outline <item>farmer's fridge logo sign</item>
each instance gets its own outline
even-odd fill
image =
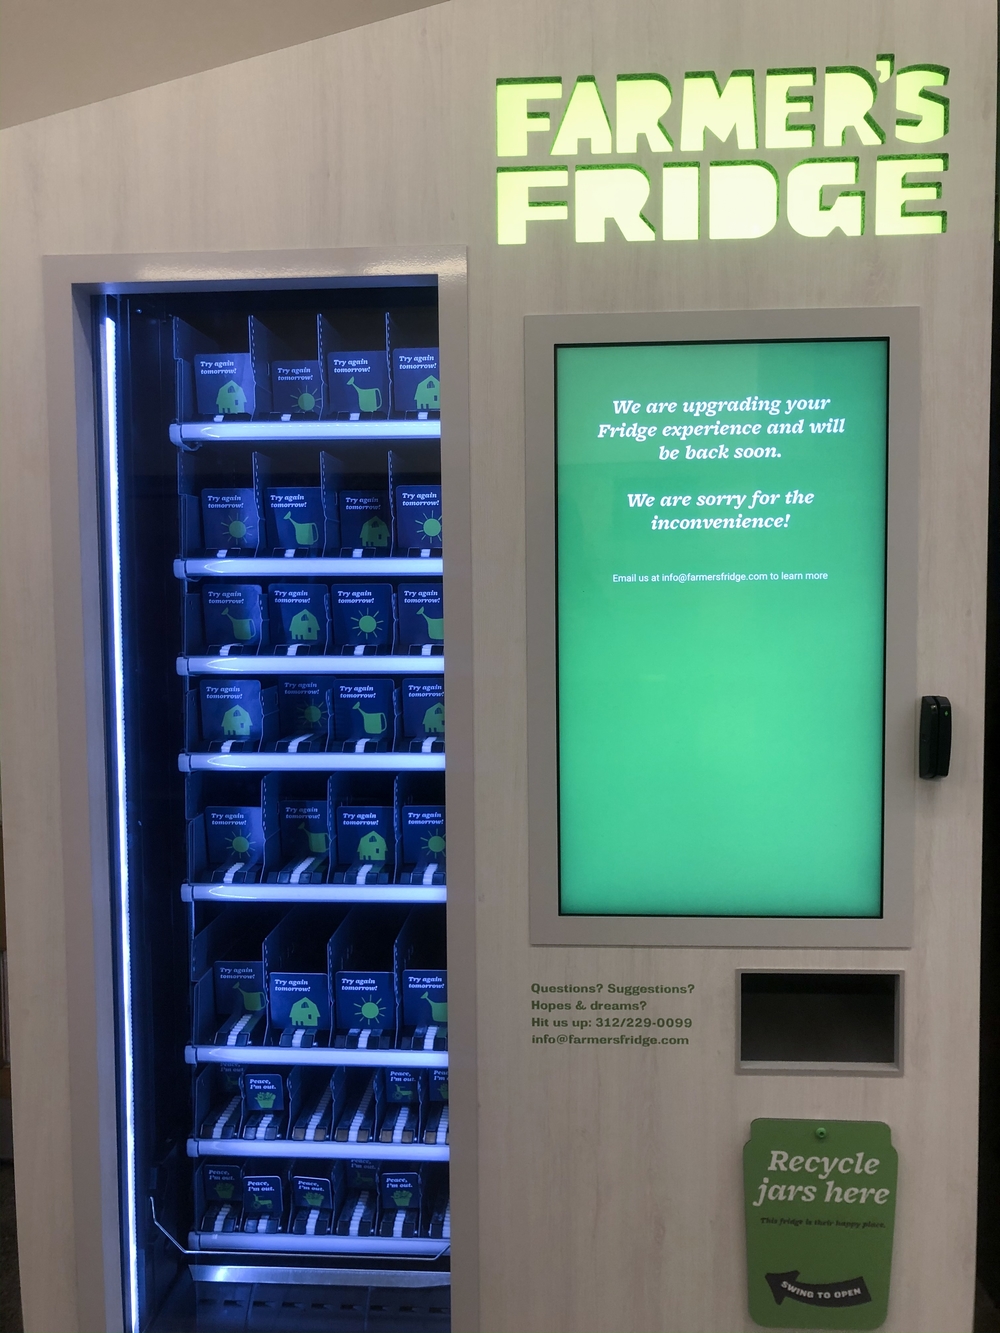
[[[938,207],[949,156],[939,146],[949,133],[948,68],[931,63],[896,68],[894,55],[879,55],[872,70],[856,66],[810,67],[732,71],[726,78],[713,71],[685,72],[678,90],[663,74],[624,74],[603,88],[592,75],[581,75],[571,86],[558,77],[500,79],[496,86],[497,238],[500,245],[525,244],[543,222],[572,225],[576,242],[596,243],[618,233],[630,242],[749,239],[767,235],[782,221],[801,236],[934,235],[947,230],[947,209]]]

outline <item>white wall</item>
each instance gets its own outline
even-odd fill
[[[890,1330],[939,1333],[971,1327],[975,1213],[979,851],[996,13],[986,2],[804,5],[786,0],[597,3],[453,0],[448,4],[3,132],[5,195],[2,501],[2,735],[22,1278],[27,1328],[91,1328],[76,1312],[75,1238],[68,1213],[33,1181],[68,1179],[71,1123],[68,1098],[64,870],[59,844],[32,831],[58,823],[58,743],[47,710],[53,686],[53,589],[62,572],[50,564],[40,254],[455,243],[469,245],[478,777],[477,796],[482,1327],[499,1332],[619,1333],[625,1329],[721,1332],[746,1327],[739,1153],[754,1115],[883,1118],[901,1155]],[[698,950],[533,950],[527,945],[524,654],[522,317],[526,312],[868,305],[913,304],[924,309],[921,471],[919,690],[950,694],[957,714],[953,776],[919,792],[915,947],[907,953]],[[575,246],[569,227],[546,227],[524,247],[495,246],[493,92],[496,77],[593,73],[610,88],[615,73],[658,70],[678,84],[683,70],[873,63],[886,50],[901,64],[930,61],[952,68],[946,236],[805,240],[784,225],[757,242]],[[739,966],[904,967],[907,1005],[903,1079],[734,1076],[734,970]],[[530,1046],[530,983],[589,982],[598,974],[627,982],[694,981],[697,1041],[684,1051],[601,1050],[555,1054]]]

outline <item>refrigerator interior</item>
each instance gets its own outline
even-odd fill
[[[377,1330],[449,1328],[449,1148],[443,549],[436,279],[406,277],[289,288],[182,289],[94,298],[103,487],[105,667],[118,975],[118,1085],[122,1235],[126,1327],[168,1333],[199,1329]]]

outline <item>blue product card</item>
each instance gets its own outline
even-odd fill
[[[437,549],[442,547],[442,514],[440,485],[396,486],[395,491],[398,544],[401,549]]]
[[[269,488],[266,492],[268,545],[284,550],[297,549],[312,550],[322,545],[324,538],[324,517],[321,487]]]
[[[333,691],[334,726],[336,739],[343,742],[366,740],[377,741],[392,738],[394,716],[393,703],[393,683],[391,679],[365,678],[360,677],[336,680]]]
[[[344,864],[371,862],[384,862],[394,857],[393,806],[358,805],[342,804],[337,808],[337,828],[336,832],[339,857]]]
[[[258,1012],[263,1009],[266,1001],[263,977],[263,963],[259,961],[216,961],[213,965],[214,996],[216,1013],[220,1016],[236,1012],[243,1013]]]
[[[445,728],[445,713],[443,677],[404,677],[402,684],[402,705],[404,733],[410,738],[443,737]]]
[[[328,593],[325,585],[304,583],[271,583],[268,592],[269,620],[272,643],[286,645],[297,644],[321,650],[325,643]]]
[[[348,1189],[357,1190],[372,1190],[377,1188],[379,1169],[378,1165],[375,1161],[350,1159],[347,1163],[346,1174],[346,1184]]]
[[[296,799],[281,801],[279,808],[281,844],[284,856],[304,858],[325,855],[329,849],[329,836],[327,830],[327,801],[319,801]]]
[[[198,413],[203,416],[251,415],[255,409],[255,387],[250,353],[195,354],[194,369]]]
[[[248,866],[257,864],[262,859],[264,842],[261,808],[240,806],[208,806],[204,813],[209,864],[220,866],[235,861],[242,861]]]
[[[404,969],[402,978],[403,984],[403,1024],[410,1027],[434,1024],[441,1025],[448,1023],[447,974],[446,969]]]
[[[201,730],[202,737],[206,743],[236,739],[259,740],[262,735],[261,685],[257,680],[203,679],[199,683]]]
[[[268,975],[271,1022],[279,1028],[300,1027],[314,1029],[330,1029],[330,1009],[327,973],[285,972],[273,972]]]
[[[402,818],[403,859],[408,865],[423,861],[444,864],[446,847],[444,805],[440,804],[402,805]]]
[[[255,1175],[247,1173],[243,1177],[244,1213],[248,1215],[273,1217],[277,1219],[281,1217],[283,1209],[282,1198],[282,1178],[276,1175]]]
[[[385,1074],[387,1098],[388,1102],[394,1104],[410,1104],[416,1106],[419,1095],[418,1073],[410,1069],[387,1069]]]
[[[333,1199],[330,1179],[320,1176],[312,1176],[294,1175],[291,1182],[293,1193],[293,1206],[297,1208],[317,1208],[327,1210],[333,1210]]]
[[[237,1201],[242,1198],[243,1180],[240,1168],[235,1165],[205,1163],[202,1168],[202,1179],[207,1202],[228,1202]]]
[[[421,1179],[419,1171],[398,1171],[384,1168],[380,1174],[380,1198],[382,1207],[388,1209],[405,1209],[421,1207]]]
[[[393,395],[394,407],[397,412],[440,411],[440,387],[439,348],[398,348],[393,350]]]
[[[247,1071],[241,1077],[241,1085],[245,1106],[248,1111],[281,1111],[285,1109],[284,1080],[279,1073],[260,1073]]]
[[[429,1077],[428,1092],[430,1101],[446,1102],[449,1100],[449,1072],[446,1068],[428,1070]]]
[[[340,539],[342,548],[355,550],[360,549],[370,549],[385,555],[389,555],[390,539],[388,491],[374,489],[342,489],[339,493]]]
[[[327,677],[292,677],[280,679],[278,686],[279,727],[283,738],[310,734],[315,736],[327,732],[329,714],[327,700],[327,693],[330,681]]]
[[[224,645],[251,647],[261,644],[262,594],[260,585],[220,583],[202,585],[202,602],[205,642],[210,649]]]
[[[255,489],[251,487],[235,488],[206,488],[200,492],[203,535],[205,548],[213,552],[221,550],[254,550],[259,544],[259,516]]]
[[[354,583],[332,584],[331,593],[334,643],[339,647],[361,646],[386,647],[391,645],[393,637],[393,607],[392,586],[387,583]]]
[[[321,362],[304,360],[300,361],[276,361],[271,363],[272,405],[274,411],[281,414],[319,414],[323,407],[323,396],[321,370]]]
[[[399,583],[397,599],[401,645],[408,647],[428,644],[441,646],[444,642],[444,621],[442,587],[441,582],[424,581]]]
[[[389,390],[387,357],[384,350],[372,351],[338,351],[329,353],[327,359],[330,410],[334,413],[387,415],[388,409]]]
[[[345,971],[336,972],[335,983],[337,1028],[341,1030],[361,1028],[394,1029],[396,1012],[395,993],[392,972],[364,971]]]

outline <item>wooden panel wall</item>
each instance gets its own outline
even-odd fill
[[[452,3],[5,131],[4,293],[0,710],[9,920],[22,1279],[28,1328],[93,1329],[78,1309],[77,1238],[57,1193],[36,1184],[69,1179],[71,1122],[67,1069],[67,949],[58,786],[59,742],[49,709],[60,580],[49,524],[40,255],[403,244],[469,245],[476,695],[479,986],[481,1327],[497,1333],[619,1333],[622,1329],[720,1333],[749,1326],[745,1309],[739,1149],[757,1115],[880,1118],[890,1123],[901,1158],[891,1330],[954,1333],[971,1328],[975,1211],[979,850],[996,12],[986,1],[800,4],[792,0],[580,2]],[[525,312],[912,304],[923,308],[920,570],[919,689],[950,694],[956,709],[955,764],[948,782],[922,787],[916,859],[915,948],[905,953],[701,950],[531,950],[526,940],[522,322]],[[569,228],[545,228],[525,246],[498,249],[494,241],[493,82],[502,76],[594,73],[608,87],[617,73],[658,70],[678,84],[683,70],[872,64],[879,52],[951,66],[947,236],[804,240],[783,227],[758,242],[574,246]],[[906,973],[906,1073],[898,1079],[734,1075],[734,969],[742,966],[903,967]],[[695,983],[688,1005],[697,1036],[688,1049],[552,1051],[530,1045],[530,984]]]

